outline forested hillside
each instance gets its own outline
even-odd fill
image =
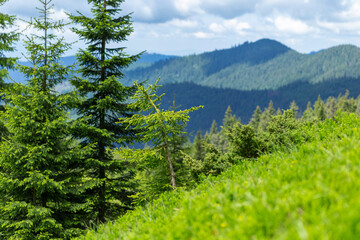
[[[340,78],[314,84],[305,82],[296,82],[274,90],[260,90],[244,91],[232,89],[221,89],[202,86],[191,83],[180,83],[166,84],[159,90],[165,93],[162,107],[166,109],[171,107],[175,98],[175,104],[179,106],[179,109],[185,109],[194,106],[203,105],[204,109],[191,113],[191,120],[188,125],[188,130],[193,133],[200,129],[203,131],[209,130],[213,120],[220,124],[223,118],[227,107],[230,106],[234,114],[240,118],[243,123],[248,123],[256,107],[259,106],[263,110],[267,107],[270,101],[272,101],[275,109],[287,109],[293,100],[299,107],[300,115],[306,110],[308,102],[314,103],[317,99],[319,94],[324,101],[331,96],[345,95],[346,90],[350,90],[350,97],[357,97],[360,93],[360,78]]]
[[[260,90],[275,89],[299,81],[314,83],[324,82],[340,78],[356,78],[360,76],[360,49],[354,46],[348,45],[343,45],[331,48],[312,54],[301,54],[285,46],[278,42],[271,40],[264,39],[253,43],[247,43],[228,49],[215,51],[213,52],[161,61],[149,67],[141,68],[126,73],[126,79],[130,84],[133,80],[148,79],[154,82],[158,77],[162,77],[162,83],[173,83],[190,82],[209,87],[224,88],[228,88],[240,90]]]

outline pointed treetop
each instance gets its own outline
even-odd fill
[[[217,134],[218,130],[217,124],[215,120],[213,120],[210,131],[210,135],[212,135]]]

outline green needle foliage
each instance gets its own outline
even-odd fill
[[[161,109],[159,101],[161,100],[162,95],[160,96],[156,95],[159,78],[156,83],[145,88],[144,86],[135,83],[138,88],[138,90],[132,98],[136,100],[133,104],[133,108],[140,109],[140,113],[134,115],[130,118],[121,118],[119,123],[127,125],[129,128],[133,128],[139,130],[139,134],[141,137],[142,141],[151,143],[153,148],[145,150],[139,155],[139,151],[135,151],[133,156],[140,157],[140,162],[147,162],[149,157],[158,160],[157,164],[161,164],[167,161],[168,169],[168,176],[170,176],[166,185],[170,182],[173,189],[177,188],[176,181],[173,157],[171,153],[171,143],[174,137],[184,134],[185,123],[189,120],[189,113],[202,107],[203,106],[193,107],[189,109],[178,111],[171,110],[167,111]],[[141,113],[148,113],[144,115]]]
[[[14,42],[18,40],[19,34],[15,31],[9,31],[14,25],[15,20],[16,20],[14,16],[11,16],[6,14],[0,13],[0,90],[6,87],[4,80],[9,77],[8,74],[8,69],[14,68],[15,58],[7,57],[6,53],[12,52],[15,50],[13,46]],[[0,140],[7,136],[8,132],[4,125],[3,121],[0,121]],[[0,6],[1,6],[8,0],[0,0]],[[3,106],[0,106],[0,111],[4,110]]]
[[[8,77],[8,69],[10,69],[14,68],[15,58],[7,57],[5,54],[8,52],[12,52],[16,49],[13,47],[13,43],[17,41],[19,37],[19,34],[15,31],[9,31],[14,25],[15,20],[16,20],[15,16],[11,16],[6,14],[0,13],[0,30],[1,28],[0,37],[0,86],[1,88],[4,84],[4,79]],[[6,2],[9,0],[0,0],[0,6],[1,6]]]
[[[82,124],[75,122],[70,122],[67,111],[67,104],[76,100],[73,94],[61,96],[54,91],[55,85],[65,80],[70,72],[70,68],[62,66],[59,62],[62,55],[71,46],[57,37],[52,33],[57,30],[62,30],[64,23],[52,21],[50,17],[52,8],[51,0],[39,0],[43,8],[39,8],[40,16],[29,21],[29,27],[40,34],[28,36],[25,45],[27,52],[26,56],[33,66],[19,66],[20,71],[26,75],[28,80],[26,85],[15,83],[5,94],[6,101],[5,110],[0,116],[9,132],[9,137],[0,144],[0,193],[2,197],[0,204],[0,239],[68,239],[79,234],[85,228],[82,214],[86,212],[86,203],[80,196],[86,187],[82,182],[82,174],[81,161],[90,149],[82,148],[70,137],[73,130]]]
[[[101,222],[116,217],[131,208],[131,200],[129,196],[133,194],[129,180],[133,175],[129,169],[126,162],[122,162],[116,159],[110,150],[119,146],[123,146],[135,140],[135,131],[115,122],[121,117],[132,117],[132,111],[126,102],[133,94],[136,88],[123,86],[118,79],[124,77],[123,70],[139,58],[139,55],[128,56],[124,51],[124,47],[118,47],[119,43],[124,42],[133,30],[130,15],[118,16],[122,0],[88,0],[88,4],[92,4],[92,16],[88,17],[78,12],[78,16],[68,15],[75,24],[79,24],[81,28],[73,28],[74,32],[88,45],[86,49],[79,50],[77,57],[79,64],[79,72],[83,78],[77,78],[71,81],[80,94],[87,98],[77,107],[77,112],[80,118],[90,119],[88,124],[94,128],[79,132],[79,138],[83,139],[83,144],[96,144],[96,151],[89,157],[94,160],[87,165],[87,176],[96,185],[87,193],[87,197],[94,210],[96,221]]]

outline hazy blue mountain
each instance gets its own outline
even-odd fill
[[[166,83],[183,82],[192,82],[204,85],[207,85],[202,83],[207,79],[225,69],[235,65],[242,64],[253,66],[264,64],[270,60],[291,50],[284,45],[276,41],[267,39],[263,39],[253,43],[247,42],[229,49],[217,50],[197,55],[193,55],[158,61],[151,66],[127,72],[126,76],[126,81],[129,83],[139,79],[149,79],[151,83],[159,77]],[[220,84],[226,84],[222,80],[219,80]],[[214,86],[210,84],[209,86]]]
[[[128,83],[141,79],[148,79],[153,82],[160,76],[163,83],[169,83],[192,82],[204,86],[220,88],[229,88],[241,90],[256,90],[275,89],[295,82],[302,81],[313,83],[317,83],[335,78],[350,77],[356,78],[360,76],[360,49],[351,45],[342,45],[323,50],[312,54],[302,54],[295,51],[278,42],[267,39],[263,39],[253,43],[246,43],[229,49],[219,50],[201,54],[159,61],[150,66],[129,71],[127,73],[125,81]]]

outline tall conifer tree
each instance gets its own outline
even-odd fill
[[[96,221],[103,222],[114,213],[124,212],[129,209],[131,200],[129,196],[134,193],[129,191],[128,180],[132,175],[126,168],[123,162],[116,160],[110,150],[120,145],[124,145],[133,141],[135,136],[134,131],[116,123],[119,118],[132,116],[132,111],[126,102],[134,93],[137,88],[123,86],[118,79],[124,77],[123,70],[139,58],[139,55],[130,56],[124,52],[124,48],[118,45],[126,40],[133,30],[130,15],[118,16],[121,10],[120,6],[123,0],[87,0],[92,6],[92,16],[88,17],[79,12],[75,15],[69,15],[73,22],[81,26],[72,30],[87,44],[87,48],[79,50],[77,57],[79,64],[79,72],[84,79],[79,78],[72,81],[72,83],[80,93],[88,98],[78,107],[78,114],[83,118],[89,118],[90,125],[96,128],[96,131],[86,131],[79,135],[84,140],[83,144],[96,143],[96,152],[90,157],[94,160],[88,164],[88,176],[96,185],[88,195],[96,213]]]
[[[52,7],[51,0],[39,0],[42,6],[39,10],[40,16],[29,21],[29,27],[40,35],[32,34],[24,41],[27,52],[25,56],[32,66],[20,66],[20,70],[28,79],[27,84],[14,84],[5,94],[7,102],[5,106],[5,112],[1,114],[1,118],[6,120],[5,124],[10,133],[8,139],[0,144],[0,192],[4,202],[0,207],[0,227],[1,239],[68,239],[73,236],[79,234],[84,226],[83,219],[80,213],[86,210],[86,202],[82,201],[80,197],[84,187],[81,183],[82,177],[81,160],[87,151],[74,142],[71,138],[71,132],[75,126],[69,119],[67,115],[66,103],[72,100],[74,95],[61,96],[54,91],[55,86],[67,78],[70,69],[60,64],[60,57],[71,47],[61,38],[57,38],[53,33],[57,30],[62,30],[64,25],[62,21],[56,22],[51,20],[50,16]]]
[[[15,31],[10,31],[9,33],[9,29],[13,27],[16,19],[15,16],[11,16],[6,14],[1,13],[0,16],[0,30],[1,28],[0,37],[0,86],[1,88],[4,84],[4,79],[7,78],[8,73],[8,69],[13,69],[14,67],[14,63],[16,59],[6,56],[6,53],[15,51],[13,44],[14,42],[18,40],[19,36],[19,34]],[[6,2],[9,0],[0,0],[0,6],[1,6]]]
[[[259,106],[257,106],[255,110],[249,123],[249,125],[253,127],[253,129],[258,130],[261,119],[262,112]]]
[[[15,16],[11,16],[6,14],[0,13],[0,71],[0,89],[4,89],[6,85],[4,80],[8,77],[8,69],[14,68],[14,63],[16,59],[6,56],[6,54],[15,50],[13,46],[14,42],[18,40],[19,34],[15,31],[9,31],[14,25],[15,20],[16,20]],[[3,139],[8,133],[5,127],[3,122],[0,122],[0,139]],[[8,0],[0,0],[0,6],[2,6]],[[0,106],[0,111],[4,110],[4,106]]]

